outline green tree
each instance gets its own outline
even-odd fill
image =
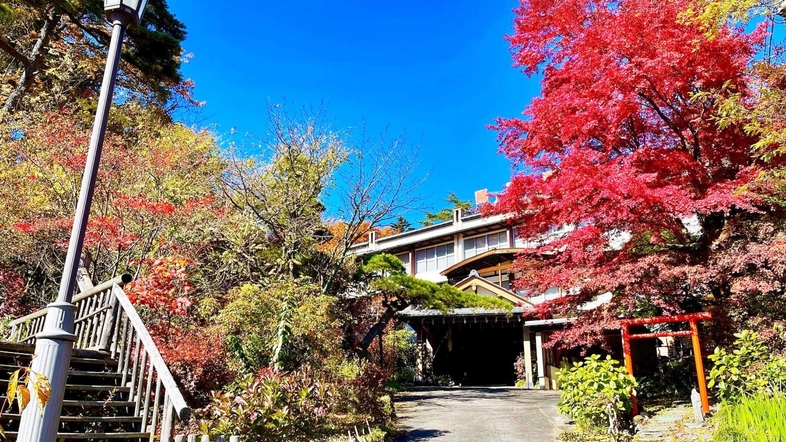
[[[425,212],[425,219],[420,222],[422,226],[428,226],[452,220],[454,210],[456,209],[469,210],[472,206],[471,202],[459,199],[454,192],[449,192],[448,196],[445,201],[449,206],[441,209],[437,212]]]
[[[395,223],[391,224],[390,227],[397,233],[402,233],[413,229],[410,222],[402,216],[398,216]]]
[[[445,312],[454,308],[472,307],[505,310],[511,309],[512,305],[496,298],[482,296],[469,292],[463,292],[448,284],[438,284],[407,275],[402,262],[392,254],[380,253],[369,257],[359,271],[359,286],[370,296],[380,295],[383,312],[357,345],[356,352],[361,355],[365,355],[374,338],[381,333],[396,313],[412,306],[427,309],[435,309]]]
[[[234,207],[260,225],[280,252],[279,273],[286,273],[291,279],[299,275],[302,263],[317,246],[319,233],[323,232],[322,217],[325,207],[320,198],[332,184],[335,171],[348,155],[344,142],[325,122],[325,113],[321,110],[313,112],[306,109],[294,115],[279,105],[272,104],[267,107],[270,133],[259,142],[249,147],[256,155],[248,158],[232,157],[228,168],[222,176],[222,191]]]
[[[90,95],[100,88],[106,50],[111,38],[111,29],[105,18],[102,1],[33,0],[8,0],[0,4],[0,20],[3,26],[3,34],[0,38],[0,82],[5,85],[0,91],[3,102],[3,116],[23,108],[23,98],[36,96],[36,101],[50,101],[52,105],[57,105]],[[131,97],[164,105],[171,100],[173,91],[187,94],[190,85],[184,84],[180,71],[181,43],[185,37],[185,26],[172,15],[165,0],[151,0],[146,9],[142,24],[128,30],[117,84]]]

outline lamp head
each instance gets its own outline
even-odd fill
[[[140,21],[148,0],[104,0],[105,11],[109,20],[113,21],[118,19],[126,25],[138,25]]]

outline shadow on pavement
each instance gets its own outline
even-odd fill
[[[417,429],[415,430],[407,431],[407,432],[396,437],[395,442],[410,442],[421,441],[435,438],[443,436],[449,433],[448,431],[445,431],[433,429]]]

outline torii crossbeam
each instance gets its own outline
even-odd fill
[[[697,322],[703,320],[712,320],[711,312],[700,312],[680,315],[625,319],[619,322],[622,329],[623,350],[625,365],[629,374],[634,375],[630,339],[643,339],[665,337],[676,337],[691,336],[696,369],[702,405],[702,412],[705,414],[709,413],[708,395],[699,338]],[[691,330],[677,331],[669,331],[633,334],[629,333],[629,327],[639,325],[649,325],[678,322],[689,322]],[[632,415],[638,415],[638,407],[634,396],[632,403]]]

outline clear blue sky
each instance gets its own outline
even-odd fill
[[[195,98],[207,101],[201,124],[214,125],[219,136],[227,138],[230,128],[236,127],[238,134],[264,132],[264,107],[267,100],[309,105],[328,104],[330,116],[341,126],[353,125],[365,119],[369,128],[378,132],[388,124],[392,133],[406,132],[411,140],[420,142],[420,173],[430,174],[426,184],[430,207],[439,208],[450,190],[463,199],[472,200],[476,189],[500,190],[511,174],[510,162],[497,152],[496,133],[485,128],[498,116],[518,116],[532,96],[540,92],[538,78],[530,79],[513,68],[505,36],[512,29],[514,0],[475,1],[463,0],[294,1],[280,2],[169,0],[170,10],[187,25],[188,35],[183,48],[195,56],[183,69],[185,76],[196,81]],[[420,219],[420,214],[408,214],[410,220]]]

